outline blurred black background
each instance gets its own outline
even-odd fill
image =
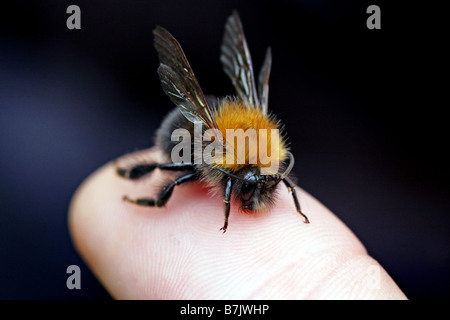
[[[295,171],[300,185],[336,213],[360,238],[372,256],[382,264],[410,299],[450,299],[450,265],[448,144],[447,117],[444,107],[448,102],[440,97],[448,90],[436,75],[443,72],[444,38],[440,33],[438,13],[443,10],[429,3],[335,0],[219,1],[166,0],[162,1],[17,1],[1,7],[0,32],[0,188],[1,204],[0,227],[0,299],[106,299],[110,298],[74,250],[67,230],[67,211],[70,200],[77,187],[93,171],[106,162],[127,152],[151,146],[153,134],[164,116],[173,106],[161,89],[156,72],[158,61],[152,43],[152,29],[159,24],[170,30],[182,45],[205,93],[221,96],[235,92],[222,70],[219,55],[224,23],[234,8],[240,11],[255,66],[259,70],[267,45],[272,47],[273,65],[270,87],[270,108],[285,124],[296,160]],[[68,290],[66,268],[74,263],[81,267],[82,290]],[[381,30],[368,30],[366,9],[370,3],[381,7]],[[68,30],[66,9],[71,3],[81,7],[81,30]]]

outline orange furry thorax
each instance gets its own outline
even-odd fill
[[[226,152],[222,153],[223,162],[215,164],[231,172],[236,172],[247,166],[264,167],[270,166],[264,158],[265,154],[272,161],[282,162],[286,158],[287,147],[282,137],[281,133],[280,122],[270,115],[263,113],[261,109],[246,105],[240,100],[226,99],[220,102],[219,106],[215,111],[214,117],[218,128],[223,137]],[[230,159],[233,159],[230,164]]]

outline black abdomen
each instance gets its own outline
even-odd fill
[[[171,154],[173,147],[181,142],[176,140],[174,141],[171,140],[172,134],[176,129],[186,129],[190,134],[191,138],[191,150],[194,150],[192,145],[193,141],[194,133],[194,124],[185,118],[179,110],[178,108],[175,108],[165,117],[159,129],[157,130],[155,140],[155,144],[160,147],[163,152],[170,159]],[[190,160],[193,162],[193,159]]]

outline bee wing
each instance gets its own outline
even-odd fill
[[[266,54],[264,62],[261,70],[259,75],[258,84],[259,85],[258,90],[261,106],[262,109],[265,114],[267,114],[268,110],[269,80],[271,68],[272,59],[271,54],[271,48],[269,47],[266,52]]]
[[[160,64],[158,71],[163,89],[170,99],[174,102],[185,117],[191,122],[200,121],[204,123],[208,128],[213,129],[218,128],[214,119],[213,114],[209,106],[194,74],[180,45],[176,39],[164,28],[157,26],[153,33],[155,37],[154,44],[159,56]]]
[[[239,97],[246,105],[261,108],[267,114],[268,80],[270,73],[271,60],[270,49],[268,52],[259,79],[259,98],[256,87],[252,61],[244,33],[242,24],[238,14],[235,10],[232,15],[229,17],[225,26],[225,31],[221,49],[221,55],[220,59],[223,65],[224,72],[228,75],[232,82]]]

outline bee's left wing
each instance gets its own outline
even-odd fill
[[[194,74],[180,45],[176,39],[165,29],[158,26],[153,32],[155,37],[154,44],[159,56],[160,64],[158,71],[162,86],[164,91],[175,104],[186,118],[191,122],[200,121],[204,123],[209,129],[218,129],[212,112]]]

